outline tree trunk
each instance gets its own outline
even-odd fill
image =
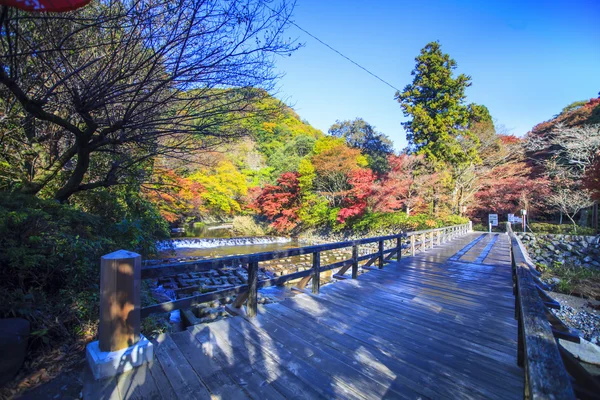
[[[575,215],[575,213],[572,218],[571,215],[567,213],[566,214],[567,216],[572,223],[574,228],[574,232],[576,235],[577,231],[577,225],[574,219]]]
[[[71,195],[75,193],[81,184],[89,168],[90,160],[90,149],[86,146],[82,145],[78,142],[77,159],[77,163],[73,172],[66,183],[56,192],[54,198],[60,202],[63,203],[67,201]]]

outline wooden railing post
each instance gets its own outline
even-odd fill
[[[119,250],[101,257],[100,284],[100,316],[98,330],[98,341],[89,342],[86,347],[86,357],[93,375],[96,380],[112,377],[142,365],[153,360],[153,344],[140,333],[141,311],[141,258],[139,254],[123,250]]]
[[[397,241],[396,246],[396,257],[397,261],[400,261],[402,253],[402,234],[399,234],[396,240]]]
[[[100,317],[98,331],[100,351],[111,352],[126,348],[138,342],[140,338],[140,310],[141,258],[139,254],[123,250],[120,250],[101,257],[100,302]]]
[[[318,251],[313,253],[312,259],[313,263],[312,289],[312,293],[317,294],[319,293],[320,289],[320,252]]]
[[[384,267],[384,242],[383,240],[379,240],[378,245],[378,251],[379,255],[378,262],[378,268],[381,269]]]
[[[421,251],[425,251],[426,249],[426,235],[427,234],[423,233],[419,236],[421,236]]]
[[[247,313],[248,317],[252,317],[256,316],[257,312],[258,294],[258,262],[252,258],[248,266],[248,292],[247,309]]]
[[[438,246],[441,245],[441,232],[439,229],[437,232],[437,242]]]
[[[352,246],[352,279],[356,279],[358,275],[358,247],[356,244]]]
[[[432,230],[430,233],[430,246],[433,250],[434,246],[434,233]]]
[[[414,234],[410,236],[411,248],[411,255],[414,256],[415,256],[415,236]]]

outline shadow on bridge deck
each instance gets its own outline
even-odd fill
[[[186,331],[160,337],[157,347],[155,361],[117,379],[87,383],[84,392],[85,398],[160,398],[285,399],[315,398],[492,399],[523,398],[523,372],[516,364],[517,326],[514,316],[509,240],[506,235],[472,233],[414,256],[388,263],[383,270],[375,270],[361,275],[355,280],[350,279],[321,287],[321,295],[301,294],[277,303],[259,307],[259,316],[250,320],[237,317],[192,327]]]

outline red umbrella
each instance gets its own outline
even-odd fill
[[[14,7],[33,12],[64,12],[73,10],[84,6],[88,4],[91,0],[0,0],[0,5],[4,5]]]

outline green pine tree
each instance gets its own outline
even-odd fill
[[[424,47],[416,59],[416,67],[411,73],[414,77],[413,82],[405,87],[402,92],[397,92],[395,98],[401,105],[404,115],[412,118],[402,124],[407,132],[407,138],[412,152],[424,155],[433,162],[441,166],[447,164],[455,166],[476,161],[478,138],[468,129],[472,116],[471,110],[465,103],[465,89],[471,85],[471,77],[463,74],[453,77],[453,73],[458,63],[448,55],[442,52],[439,42],[431,42]]]

